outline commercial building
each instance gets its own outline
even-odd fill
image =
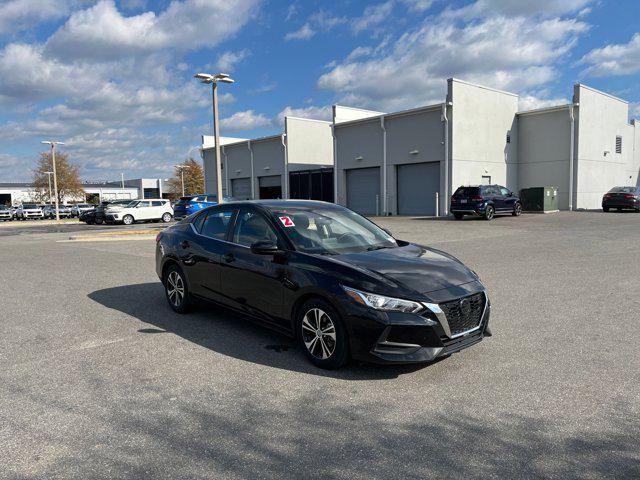
[[[231,139],[223,136],[220,140],[222,163],[223,194],[241,199],[298,198],[333,201],[333,153],[331,127],[332,122],[292,117],[284,117],[284,133],[256,139]],[[215,163],[215,146],[213,138],[209,136],[202,136],[202,154],[205,171],[206,190],[214,193],[216,188]]]
[[[640,185],[640,121],[629,122],[628,102],[581,84],[575,84],[571,104],[518,112],[518,95],[451,78],[447,80],[447,94],[441,103],[390,113],[376,112],[334,105],[332,123],[287,118],[285,134],[223,145],[224,188],[239,198],[327,198],[328,189],[321,195],[313,194],[313,184],[295,181],[295,170],[322,168],[325,174],[316,174],[324,188],[333,165],[333,200],[363,214],[378,215],[447,215],[451,195],[459,185],[500,184],[514,191],[530,187],[555,186],[560,209],[599,209],[602,195],[615,185]],[[203,146],[205,162],[213,165],[214,151]],[[298,128],[302,123],[314,128]]]
[[[162,198],[164,194],[164,181],[160,179],[139,179],[124,180],[124,186],[121,181],[105,182],[83,182],[84,196],[64,198],[64,202],[102,201],[109,200],[147,198]],[[0,183],[0,204],[15,205],[27,202],[35,202],[48,192],[37,192],[33,183]]]

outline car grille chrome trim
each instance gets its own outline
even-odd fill
[[[424,303],[424,305],[436,315],[447,337],[454,339],[471,333],[480,329],[488,307],[488,299],[485,290],[477,293],[439,304]],[[460,302],[466,299],[472,302],[477,300],[473,299],[479,295],[483,301],[483,306],[477,320],[471,328],[465,328],[459,332],[456,328],[457,319],[453,317],[459,313],[453,309],[459,309]],[[473,305],[471,305],[470,310],[467,314],[461,312],[465,318],[461,320],[468,322],[471,315],[475,314]],[[452,324],[454,325],[452,330]]]

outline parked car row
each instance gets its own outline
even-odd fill
[[[107,202],[103,202],[94,209],[85,212],[80,216],[79,220],[89,224],[100,224],[105,223],[112,224],[121,223],[125,225],[130,225],[138,221],[169,222],[173,219],[173,209],[169,200],[165,199],[143,199],[141,200],[122,200]]]

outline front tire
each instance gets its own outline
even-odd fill
[[[609,212],[610,208],[608,207],[604,207],[602,208],[603,212]]]
[[[485,210],[485,212],[483,218],[488,221],[492,220],[494,218],[495,214],[495,210],[493,206],[489,205],[488,205]]]
[[[169,223],[172,219],[172,215],[169,213],[167,212],[162,215],[162,221],[165,223]]]
[[[125,215],[122,220],[124,225],[131,225],[134,223],[134,219],[132,215]]]
[[[313,364],[323,369],[333,369],[341,367],[348,362],[349,358],[348,338],[346,329],[338,312],[324,300],[314,299],[305,303],[299,311],[297,321],[297,335],[304,353]]]
[[[522,213],[522,204],[518,202],[517,202],[514,207],[514,212],[513,210],[512,215],[517,217],[521,215]]]
[[[192,303],[184,273],[176,264],[169,266],[165,274],[164,283],[166,298],[171,308],[176,312],[182,314],[186,313],[192,308]]]

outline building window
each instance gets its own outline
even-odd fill
[[[622,152],[622,137],[620,136],[616,136],[615,151],[617,154],[621,154]]]

